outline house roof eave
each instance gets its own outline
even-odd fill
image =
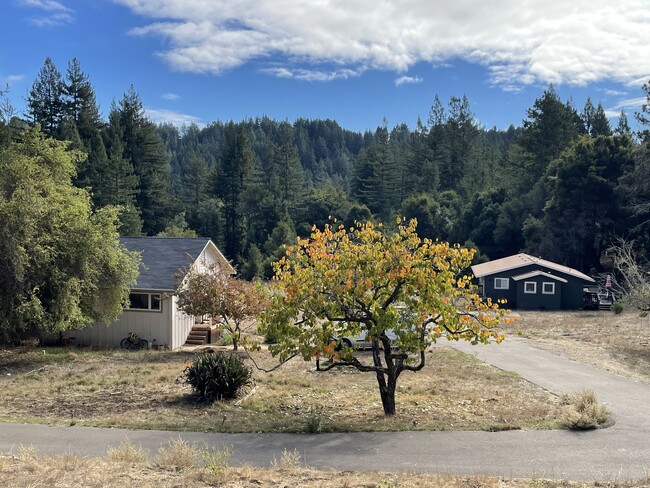
[[[471,266],[472,271],[477,278],[488,276],[532,265],[537,265],[548,268],[553,270],[591,283],[595,283],[594,279],[579,271],[541,258],[535,258],[524,253],[520,253],[515,255],[481,264]],[[497,265],[499,261],[503,262],[502,266]]]

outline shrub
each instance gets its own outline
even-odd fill
[[[615,314],[619,314],[624,310],[624,306],[622,302],[618,301],[617,301],[612,304],[611,309]]]
[[[570,407],[564,419],[564,425],[568,428],[574,430],[586,430],[598,428],[609,419],[610,413],[605,407],[597,402],[595,393],[591,390],[584,390],[584,391],[563,397],[563,402]]]
[[[235,355],[219,353],[208,353],[198,357],[184,372],[185,380],[199,396],[202,400],[211,401],[234,398],[239,390],[252,382],[252,374],[251,369],[247,367],[241,359]]]
[[[219,346],[229,346],[233,344],[233,336],[231,333],[224,329],[222,329],[218,340],[217,343]]]
[[[157,461],[159,467],[180,470],[191,468],[198,464],[199,452],[197,448],[180,438],[171,441],[168,448],[161,447],[158,452]]]
[[[119,447],[110,447],[107,451],[106,456],[109,461],[116,462],[122,462],[136,464],[142,464],[148,462],[148,452],[140,446],[136,446],[133,442],[127,439],[121,443]]]
[[[305,430],[308,433],[320,433],[322,430],[322,410],[319,408],[314,409],[316,410],[311,411],[306,423]]]
[[[228,462],[232,454],[232,447],[224,447],[224,449],[218,449],[211,447],[212,448],[207,448],[202,452],[205,470],[211,474],[217,476],[222,475],[228,466]]]
[[[32,445],[26,445],[28,446],[21,445],[18,449],[18,453],[17,458],[22,461],[34,461],[38,459],[38,450]]]
[[[269,344],[273,344],[277,343],[278,340],[280,335],[278,331],[272,331],[272,330],[268,328],[264,330],[264,343]]]
[[[300,465],[301,455],[297,450],[289,451],[285,448],[282,453],[279,461],[274,457],[271,463],[275,469],[284,470],[293,470],[297,469]]]

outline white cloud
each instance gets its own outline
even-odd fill
[[[647,103],[647,97],[637,97],[635,98],[628,98],[619,100],[616,104],[612,106],[605,109],[606,115],[611,118],[619,116],[621,111],[625,111],[627,114],[634,113],[640,111],[643,104]]]
[[[418,84],[423,82],[424,81],[422,77],[418,76],[413,77],[409,76],[401,76],[395,80],[395,84],[396,86],[400,86],[404,84]]]
[[[618,90],[608,89],[604,89],[603,91],[606,95],[615,96],[622,96],[627,94],[627,92],[620,91]]]
[[[345,69],[330,71],[311,70],[302,68],[292,69],[285,67],[274,67],[260,70],[263,72],[279,78],[289,78],[306,81],[322,82],[331,81],[338,79],[347,79],[360,76],[363,71],[359,69]]]
[[[195,124],[199,126],[203,126],[206,124],[201,119],[195,116],[180,113],[165,109],[149,108],[145,107],[145,113],[154,123],[170,123],[178,127],[185,125]]]
[[[18,75],[9,75],[5,77],[1,77],[0,80],[2,80],[0,84],[1,84],[0,89],[4,88],[4,85],[8,85],[11,87],[12,84],[22,81],[25,77],[25,75],[20,74]]]
[[[433,5],[429,0],[371,0],[307,2],[303,0],[112,0],[153,21],[133,31],[135,35],[160,35],[168,46],[158,54],[173,68],[181,71],[219,73],[252,62],[274,64],[264,71],[273,75],[309,80],[339,79],[348,69],[357,74],[369,69],[392,70],[402,74],[419,61],[439,65],[457,57],[488,67],[492,84],[514,91],[531,84],[564,83],[583,85],[600,80],[609,80],[632,85],[650,77],[650,57],[646,54],[650,39],[650,11],[645,0],[575,0],[568,5],[565,0],[531,0],[524,5],[507,0],[438,2]],[[321,70],[324,65],[338,67],[333,71]]]
[[[19,5],[25,7],[38,8],[42,10],[49,11],[62,11],[71,13],[74,11],[57,1],[51,0],[19,0]]]
[[[74,21],[74,17],[75,11],[59,2],[54,0],[18,0],[18,4],[22,7],[37,9],[47,12],[47,15],[36,16],[28,18],[29,22],[40,27],[55,26],[68,24]]]
[[[177,94],[169,92],[162,94],[161,97],[162,98],[169,101],[176,101],[181,99],[181,96]]]

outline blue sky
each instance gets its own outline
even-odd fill
[[[25,109],[24,99],[47,55],[63,73],[70,58],[77,57],[95,88],[104,115],[132,83],[141,96],[148,116],[156,121],[207,123],[267,115],[274,119],[294,121],[298,117],[335,119],[348,130],[374,130],[386,118],[390,127],[404,122],[413,127],[419,115],[425,121],[436,93],[445,104],[450,96],[466,95],[478,120],[487,127],[519,125],[533,102],[551,82],[563,99],[571,98],[579,109],[590,95],[595,104],[600,101],[612,117],[625,109],[631,122],[644,100],[640,85],[650,79],[650,11],[646,0],[572,0],[531,0],[527,2],[462,0],[444,2],[425,0],[51,0],[3,0],[0,9],[0,84],[9,83],[11,100],[19,113]]]

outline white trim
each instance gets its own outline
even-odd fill
[[[162,304],[163,298],[161,293],[155,292],[146,292],[134,290],[130,290],[130,295],[134,294],[141,295],[147,295],[147,304],[148,308],[131,308],[131,307],[124,309],[130,311],[151,312],[155,312],[159,313],[162,312]],[[158,297],[158,308],[152,308],[153,300],[154,295]]]
[[[497,290],[508,290],[509,288],[509,278],[498,277],[494,277],[494,289]],[[497,286],[497,283],[500,283],[502,285],[503,281],[505,281],[505,286]]]
[[[516,281],[520,281],[520,280],[534,277],[538,276],[542,276],[546,278],[565,283],[569,283],[567,280],[552,274],[544,272],[540,270],[536,270],[538,271],[533,271],[523,274],[515,276],[514,275],[512,279]]]
[[[212,247],[216,253],[223,261],[229,269],[231,275],[236,274],[236,270],[231,264],[216,245],[211,239],[209,239],[199,256],[203,255],[208,246],[212,246]],[[217,264],[222,264],[221,262]],[[197,259],[198,261],[198,256]],[[196,264],[196,259],[195,262]],[[222,270],[225,271],[227,270]]]
[[[549,295],[554,295],[555,293],[555,282],[543,282],[542,285],[542,294]],[[546,286],[549,285],[551,286],[551,291],[546,291]]]
[[[537,293],[536,288],[537,290],[537,283],[535,282],[529,281],[525,281],[524,284],[524,290],[523,290],[525,294],[535,294]],[[532,291],[528,291],[528,286],[526,285],[533,285],[533,287]]]

